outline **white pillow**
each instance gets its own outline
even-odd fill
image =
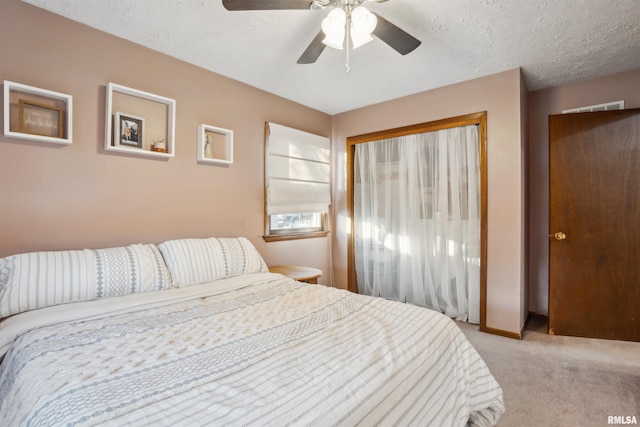
[[[0,318],[26,311],[53,305],[171,288],[171,278],[157,246],[149,244],[138,244],[130,246],[92,250],[34,252],[15,255],[0,259]]]
[[[183,239],[167,241],[159,245],[161,251],[176,286],[188,286],[208,282],[227,277],[250,273],[268,272],[268,267],[257,250],[245,237],[232,238]]]

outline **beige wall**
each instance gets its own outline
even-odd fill
[[[334,205],[336,221],[335,239],[333,249],[336,286],[346,287],[347,275],[347,219],[348,215],[345,188],[346,137],[483,111],[487,111],[488,189],[488,255],[487,326],[505,331],[519,333],[527,312],[525,294],[524,219],[524,197],[523,154],[525,145],[522,132],[524,116],[521,112],[524,92],[520,69],[510,71],[425,92],[340,114],[333,117],[333,155],[336,160],[334,182]]]
[[[322,269],[326,274],[319,281],[326,284],[329,277],[329,238],[267,243],[263,242],[263,125],[267,120],[325,136],[331,136],[331,117],[327,115],[90,28],[15,0],[0,0],[0,80],[8,80],[73,95],[73,145],[65,146],[0,137],[0,256],[29,251],[112,246],[140,242],[160,242],[170,238],[244,235],[253,242],[269,264],[305,264]],[[104,151],[105,86],[109,81],[174,99],[177,103],[175,159],[161,160]],[[234,163],[227,167],[196,163],[197,126],[202,123],[234,130]]]
[[[548,262],[549,252],[548,248],[549,222],[549,184],[548,115],[560,114],[563,110],[623,100],[625,101],[625,108],[640,108],[640,69],[622,73],[554,88],[531,92],[528,99],[529,115],[529,191],[529,214],[530,218],[529,229],[529,285],[530,311],[541,314],[548,315]]]
[[[523,203],[520,213],[523,227],[521,231],[521,252],[522,264],[520,272],[521,276],[520,287],[520,313],[521,325],[525,324],[529,314],[528,269],[528,241],[529,243],[528,228],[529,219],[528,210],[528,166],[528,123],[528,106],[527,102],[528,96],[528,92],[524,81],[524,77],[521,73],[520,80],[520,133],[521,141],[520,152],[521,174],[521,192]]]

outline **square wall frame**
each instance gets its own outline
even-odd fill
[[[175,154],[175,125],[176,101],[173,99],[109,82],[106,88],[105,129],[105,150],[136,155],[160,158],[172,158]],[[120,126],[114,126],[114,117],[119,111],[122,115],[122,108],[126,108],[126,114],[144,120],[146,130],[142,136],[145,140],[140,142],[140,148],[116,143],[117,136],[113,134],[114,128]],[[162,150],[155,148],[161,144]]]
[[[198,125],[198,162],[226,165],[233,164],[233,131],[231,130],[203,124]]]
[[[10,81],[4,79],[4,136],[13,138],[67,145],[72,144],[73,116],[73,100],[71,95],[40,88]]]

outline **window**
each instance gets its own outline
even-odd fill
[[[322,213],[317,212],[315,213],[295,213],[270,215],[270,232],[307,232],[322,231]]]
[[[273,123],[266,123],[265,176],[265,237],[266,241],[327,236],[327,214],[330,201],[330,142],[328,138],[312,134]]]

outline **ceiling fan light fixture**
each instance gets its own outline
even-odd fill
[[[231,11],[270,10],[316,10],[331,9],[322,22],[322,28],[309,44],[298,60],[298,64],[314,64],[327,46],[346,52],[346,67],[349,72],[349,63],[350,51],[363,45],[373,40],[372,34],[400,54],[405,55],[413,51],[421,44],[419,40],[378,14],[370,12],[362,5],[368,2],[383,3],[389,0],[222,0],[223,7]]]
[[[372,33],[374,31],[377,24],[377,17],[365,8],[360,6],[354,9],[351,13],[351,24],[350,33],[353,50],[368,43],[373,40]]]
[[[323,42],[326,45],[342,51],[345,37],[345,30],[347,17],[345,11],[340,8],[334,8],[322,22],[321,28],[325,35]]]

